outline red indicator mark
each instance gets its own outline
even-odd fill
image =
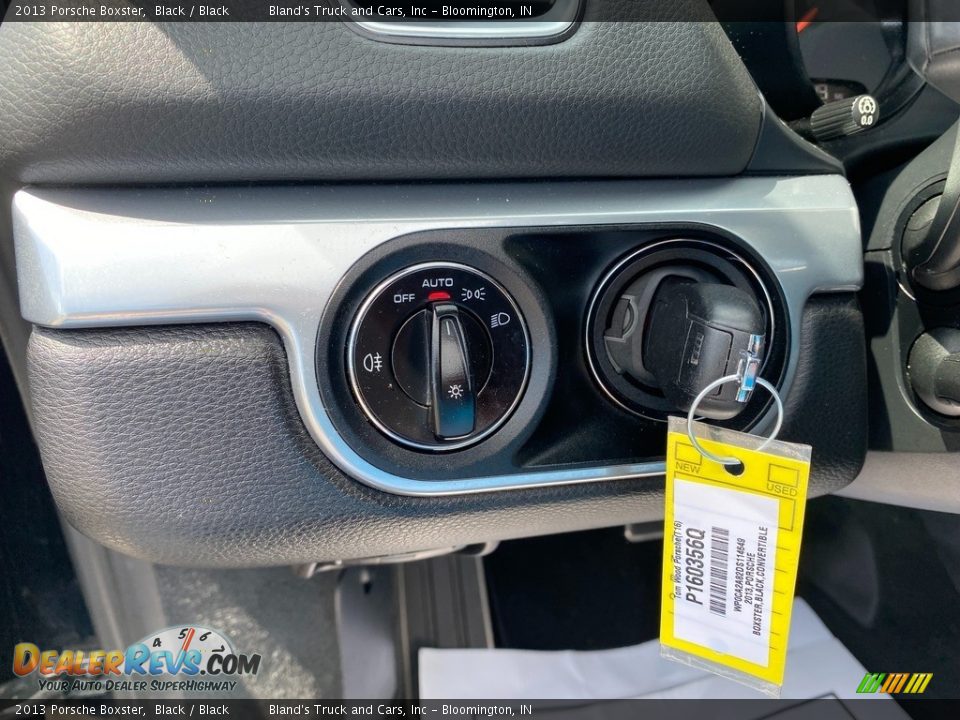
[[[186,652],[189,648],[191,642],[194,637],[195,633],[195,628],[191,627],[188,631],[181,648],[181,653]]]
[[[442,291],[435,291],[428,294],[427,300],[431,302],[435,301],[446,300],[450,300],[451,296],[448,292]]]
[[[177,660],[178,665],[182,664],[185,652],[187,652],[196,632],[192,626],[188,631],[180,649]]]
[[[804,14],[796,24],[796,30],[798,34],[801,33],[811,25],[819,13],[819,7],[813,7]]]

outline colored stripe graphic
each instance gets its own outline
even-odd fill
[[[906,673],[892,673],[888,675],[886,680],[880,690],[880,692],[889,693],[891,694],[899,692],[910,675]]]
[[[925,691],[932,677],[933,673],[867,673],[857,688],[856,693],[866,694],[880,692],[891,694],[919,694]]]
[[[932,677],[932,673],[914,673],[911,678],[904,692],[915,694],[919,694],[924,692]]]
[[[867,673],[861,682],[857,689],[857,693],[875,693],[878,689],[885,678],[887,674],[879,673]]]

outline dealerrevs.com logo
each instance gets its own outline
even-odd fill
[[[237,683],[234,677],[257,675],[261,659],[259,654],[242,654],[235,652],[232,643],[221,633],[211,629],[193,625],[172,627],[150,635],[122,650],[42,650],[32,643],[21,643],[14,646],[13,672],[21,677],[36,673],[40,689],[62,692],[93,691],[191,691],[212,692],[233,690]]]

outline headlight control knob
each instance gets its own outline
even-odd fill
[[[526,325],[518,307],[499,283],[474,268],[452,263],[429,263],[404,269],[379,285],[364,301],[353,324],[347,351],[348,373],[358,404],[371,422],[394,441],[410,447],[427,450],[453,450],[473,444],[494,432],[508,417],[522,396],[529,368],[530,350]]]

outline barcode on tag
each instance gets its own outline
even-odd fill
[[[776,553],[779,505],[777,499],[678,478],[674,479],[673,500],[673,637],[762,666],[768,665],[771,618],[775,580],[774,560]]]
[[[726,616],[726,590],[728,582],[728,565],[729,533],[727,529],[714,526],[711,530],[710,596],[710,611],[717,615]]]

